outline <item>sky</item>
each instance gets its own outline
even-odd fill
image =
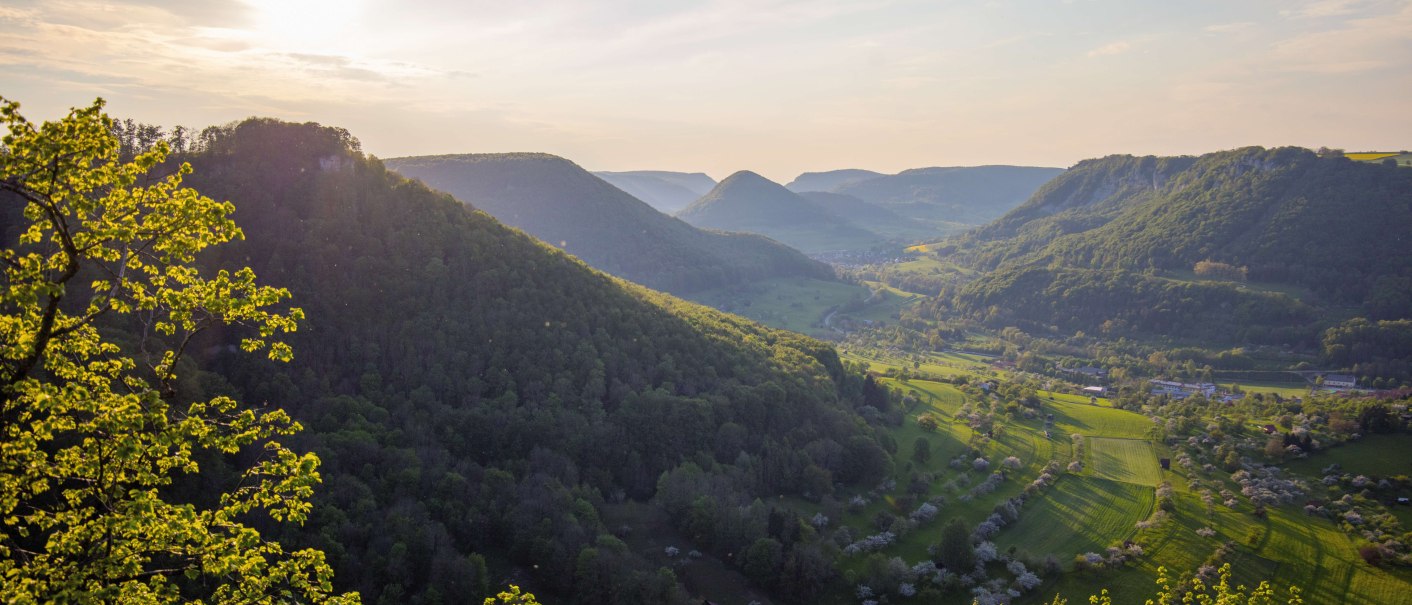
[[[1084,0],[1056,1],[760,0],[685,1],[280,0],[7,0],[0,8],[0,95],[19,102],[30,120],[52,119],[102,96],[111,115],[157,124],[202,127],[259,115],[345,127],[360,139],[366,152],[382,157],[451,153],[541,151],[562,155],[592,170],[656,169],[705,172],[718,179],[745,168],[783,182],[804,171],[863,168],[889,173],[912,167],[999,164],[1069,166],[1080,160],[1112,154],[1194,154],[1249,145],[1329,146],[1355,151],[1412,149],[1412,0]]]

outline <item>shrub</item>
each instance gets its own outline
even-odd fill
[[[1363,560],[1369,564],[1375,566],[1380,566],[1383,559],[1383,554],[1381,549],[1377,545],[1367,544],[1359,547],[1358,551]]]
[[[918,425],[924,430],[928,432],[935,432],[938,428],[939,424],[936,418],[933,414],[928,413],[917,418]]]
[[[934,505],[928,502],[922,504],[908,516],[914,521],[923,522],[933,519],[937,514],[939,509]]]

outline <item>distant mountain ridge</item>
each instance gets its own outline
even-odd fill
[[[664,214],[561,157],[537,153],[475,154],[395,158],[384,161],[389,167],[409,177],[416,178],[541,239],[562,248],[598,268],[644,285],[676,293],[685,293],[757,279],[790,276],[833,279],[832,269],[782,245],[758,236],[705,232]]]
[[[685,207],[709,191],[716,185],[716,181],[704,173],[691,173],[650,170],[616,172],[596,170],[593,174],[666,214],[671,214]]]
[[[981,225],[995,219],[1024,202],[1040,187],[1064,171],[1058,168],[992,165],[969,167],[936,167],[909,169],[894,175],[887,175],[843,184],[831,191],[854,196],[911,218]]]
[[[843,185],[868,179],[886,176],[882,173],[861,169],[842,169],[830,171],[802,173],[785,186],[796,193],[813,192],[832,192]]]
[[[879,236],[855,225],[778,184],[750,171],[739,171],[723,180],[707,194],[677,213],[677,217],[697,227],[763,234],[805,251],[819,251],[860,245],[881,240]]]
[[[924,224],[897,214],[887,208],[866,202],[851,195],[821,191],[805,191],[798,195],[832,214],[870,231],[883,235],[910,235],[920,237],[935,234],[934,230],[930,229]]]
[[[1067,171],[1044,184],[1025,202],[991,223],[974,232],[975,237],[982,239],[994,239],[1000,235],[1015,235],[1017,230],[1036,219],[1072,210],[1072,215],[1091,216],[1102,216],[1116,208],[1128,205],[1145,194],[1155,194],[1172,176],[1189,169],[1197,160],[1190,156],[1168,157],[1115,155],[1099,159],[1083,160]]]
[[[1190,157],[1171,158],[1116,156],[1080,163],[1008,215],[969,236],[979,244],[1000,244],[996,251],[977,258],[987,266],[1026,261],[1004,246],[1006,239],[1044,233],[1046,242],[1033,259],[1116,269],[1189,270],[1196,261],[1209,260],[1249,267],[1250,279],[1298,284],[1352,301],[1367,290],[1354,283],[1371,275],[1412,275],[1412,256],[1401,253],[1412,240],[1412,172],[1389,166],[1363,164],[1340,158],[1322,158],[1305,149],[1251,147]]]
[[[1116,156],[1083,161],[1041,188],[1030,200],[996,221],[955,240],[953,259],[990,272],[958,291],[958,307],[978,314],[995,307],[1046,324],[1091,330],[1107,319],[1164,330],[1179,325],[1198,330],[1191,318],[1204,317],[1206,326],[1228,326],[1232,332],[1259,329],[1279,342],[1281,331],[1298,328],[1305,341],[1312,335],[1319,308],[1349,307],[1376,319],[1412,318],[1412,216],[1412,170],[1317,155],[1307,149],[1251,147],[1190,157]],[[1242,286],[1238,280],[1192,278],[1197,262],[1226,264],[1252,281],[1286,286],[1284,290]],[[1298,299],[1286,292],[1291,288],[1309,293]]]

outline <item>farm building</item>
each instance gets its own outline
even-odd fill
[[[1152,395],[1165,395],[1177,399],[1182,399],[1195,394],[1200,394],[1210,398],[1216,393],[1217,385],[1210,383],[1184,383],[1171,381],[1151,380],[1150,382],[1153,386]]]
[[[1323,386],[1327,388],[1334,389],[1346,388],[1350,389],[1356,387],[1356,378],[1350,375],[1338,374],[1326,374],[1324,378]]]
[[[1105,387],[1099,386],[1087,386],[1082,389],[1083,393],[1089,395],[1101,396],[1106,394],[1107,390]]]

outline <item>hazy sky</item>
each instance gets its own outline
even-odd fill
[[[1061,166],[1108,153],[1196,153],[1253,144],[1345,147],[1351,151],[1412,149],[1412,0],[1276,0],[868,1],[855,0],[674,2],[534,1],[249,0],[225,3],[194,0],[7,0],[0,8],[0,95],[20,101],[30,119],[51,118],[102,95],[112,114],[165,125],[203,126],[258,115],[344,126],[362,140],[365,151],[384,157],[455,152],[542,151],[563,155],[592,170],[658,169],[704,171],[718,178],[745,167],[785,182],[801,171],[856,167],[892,172],[909,167],[999,163]]]

